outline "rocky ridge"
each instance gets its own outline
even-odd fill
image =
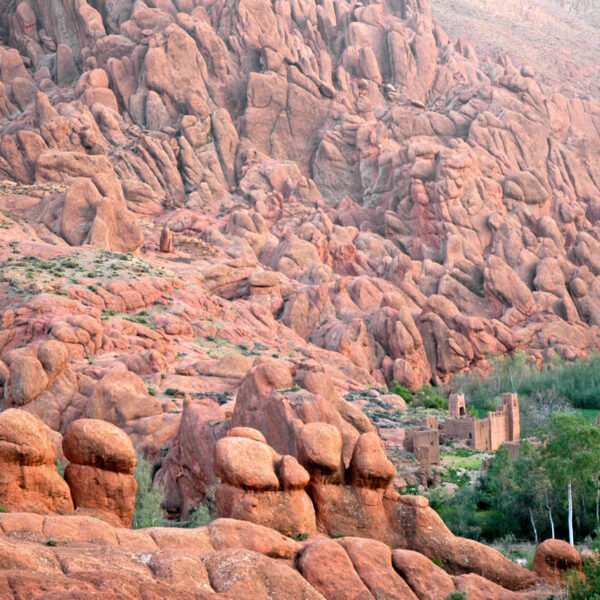
[[[238,302],[262,314],[242,319],[254,331],[246,339],[261,339],[257,319],[275,337],[343,370],[345,378],[367,383],[397,380],[413,389],[430,380],[440,383],[459,370],[485,365],[485,356],[524,348],[541,359],[553,351],[571,359],[597,348],[596,288],[598,104],[542,93],[529,69],[516,70],[507,59],[492,79],[480,68],[476,54],[467,43],[452,44],[431,18],[428,3],[378,3],[352,7],[341,1],[333,4],[231,5],[167,2],[156,8],[143,2],[89,5],[70,2],[3,4],[10,28],[2,55],[2,177],[25,185],[61,182],[65,192],[3,195],[3,259],[70,255],[72,246],[90,245],[112,252],[142,251],[153,264],[168,265],[181,286],[228,308]],[[72,302],[68,310],[51,303],[57,322],[62,309],[86,319],[99,346],[82,350],[84,356],[110,353],[101,310],[139,311],[167,299],[151,289],[144,299],[136,289],[123,304],[92,269],[58,290]],[[16,325],[14,311],[38,311],[12,294],[4,279],[2,356],[41,337]],[[194,309],[182,288],[174,287],[172,312],[184,314],[170,331],[193,333]],[[175,255],[158,256],[157,224],[176,232]],[[54,338],[77,344],[64,328],[47,329]],[[128,272],[110,285],[127,286]],[[164,277],[149,286],[172,286]],[[67,32],[55,24],[67,15]],[[39,292],[30,302],[44,302]]]

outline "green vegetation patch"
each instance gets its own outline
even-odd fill
[[[442,464],[445,466],[450,466],[459,469],[463,469],[471,471],[480,471],[482,468],[483,458],[480,456],[459,456],[451,454],[444,454],[442,457]]]
[[[46,259],[42,259],[32,255],[10,257],[0,265],[0,282],[8,283],[10,296],[20,302],[40,294],[67,295],[65,289],[85,278],[96,280],[87,287],[95,293],[99,286],[103,286],[115,280],[139,279],[144,276],[159,277],[174,277],[174,275],[144,259],[128,254],[113,253],[108,251],[91,249],[86,251],[80,251],[65,255],[60,255]]]

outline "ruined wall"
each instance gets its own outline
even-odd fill
[[[518,396],[512,393],[505,393],[502,397],[504,407],[507,413],[507,441],[519,441],[520,437],[520,420]]]
[[[456,416],[464,404],[464,395],[451,395],[449,405],[449,416],[444,427],[444,434],[446,438],[464,440],[475,449],[485,451],[496,451],[504,442],[519,441],[520,437],[520,423],[518,398],[516,394],[509,393],[502,396],[503,404],[497,411],[489,412],[485,419],[476,419],[470,416]]]
[[[490,421],[487,419],[474,419],[473,430],[474,431],[472,440],[470,443],[471,447],[477,450],[487,451],[491,450],[490,435]]]
[[[497,450],[508,438],[507,417],[507,412],[503,409],[495,412],[489,412],[486,420],[489,425],[489,449],[493,451]]]
[[[427,454],[430,464],[440,464],[439,432],[432,429],[426,429],[424,430],[414,432],[413,441],[414,452],[418,459],[421,452],[425,452]]]
[[[474,427],[475,419],[472,417],[464,417],[462,418],[448,418],[445,424],[444,431],[445,438],[453,439],[473,440],[474,436]]]

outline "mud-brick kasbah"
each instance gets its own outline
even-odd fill
[[[446,440],[463,443],[475,450],[484,451],[495,451],[503,445],[514,455],[518,454],[518,444],[520,437],[519,403],[517,394],[505,393],[502,397],[502,405],[495,411],[490,411],[485,419],[477,418],[467,412],[464,394],[454,394],[450,396],[448,416],[445,423],[438,423],[437,418],[429,417],[424,420],[421,426],[410,427],[405,430],[404,448],[415,455],[423,471],[429,473],[431,466],[440,464],[440,434]]]
[[[444,427],[444,435],[446,439],[454,439],[465,440],[473,449],[485,451],[496,451],[502,444],[519,441],[520,435],[519,402],[516,394],[506,393],[502,397],[502,406],[498,407],[496,411],[489,412],[487,417],[483,419],[476,418],[466,412],[465,396],[461,394],[451,395],[449,402],[449,415]]]

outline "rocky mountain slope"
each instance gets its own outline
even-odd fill
[[[0,1],[0,409],[20,408],[42,420],[62,460],[62,436],[81,418],[107,421],[125,430],[137,449],[158,465],[171,517],[185,516],[221,478],[220,512],[279,528],[262,504],[266,492],[288,503],[288,486],[314,518],[309,529],[284,533],[366,536],[395,547],[408,547],[442,562],[453,575],[475,572],[507,587],[522,588],[536,579],[520,572],[518,585],[501,575],[503,560],[454,568],[461,556],[485,556],[483,548],[456,541],[440,522],[438,539],[422,538],[433,518],[425,500],[401,500],[393,489],[393,475],[368,418],[341,395],[397,381],[411,388],[445,381],[461,370],[485,367],[488,355],[524,349],[541,362],[556,352],[568,359],[589,354],[599,346],[600,204],[600,104],[546,91],[530,67],[515,68],[507,56],[490,70],[469,43],[453,40],[434,22],[428,0],[351,3],[344,0],[57,0]],[[245,483],[237,471],[214,464],[220,447],[248,442],[223,442],[236,427],[255,429],[256,456],[273,456],[262,483]],[[303,441],[313,424],[325,427],[313,435],[333,438],[333,455],[305,455]],[[394,515],[405,506],[408,517],[400,531]],[[3,461],[16,463],[11,445]],[[236,497],[246,510],[232,514]]]
[[[597,59],[600,49],[600,39],[598,32],[600,25],[600,9],[592,1],[564,0],[537,0],[493,2],[489,0],[433,0],[432,9],[435,17],[452,38],[463,37],[473,44],[481,56],[493,64],[496,58],[508,54],[517,65],[535,65],[538,81],[548,86],[547,90],[561,91],[568,94],[597,98],[600,90],[600,72]]]

